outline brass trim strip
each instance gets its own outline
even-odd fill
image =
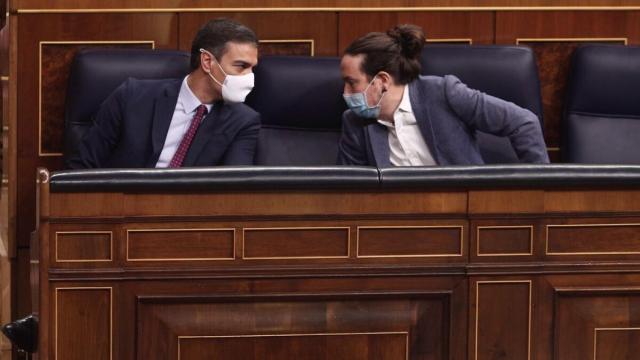
[[[356,253],[356,258],[415,258],[438,257],[445,257],[464,256],[464,225],[435,225],[433,226],[357,226]],[[396,255],[392,254],[388,255],[360,255],[359,251],[360,233],[360,229],[395,229],[393,228],[400,229],[431,228],[446,229],[451,229],[456,228],[460,230],[460,253],[429,254],[402,254]]]
[[[169,261],[224,261],[235,260],[236,252],[236,228],[191,228],[187,229],[185,228],[181,229],[171,228],[156,228],[152,229],[126,229],[126,262],[146,262]],[[232,257],[212,258],[130,258],[129,253],[129,234],[137,232],[195,232],[197,231],[227,231],[225,232],[233,231],[233,253]]]
[[[38,157],[59,157],[64,155],[63,153],[45,152],[42,151],[42,79],[42,51],[43,45],[65,45],[84,44],[88,45],[111,44],[151,44],[153,50],[155,47],[155,40],[143,40],[139,41],[131,40],[116,41],[105,40],[103,41],[39,41],[38,60]]]
[[[462,6],[458,7],[452,6],[410,6],[408,7],[252,7],[248,8],[236,7],[204,8],[106,8],[81,8],[61,9],[47,8],[25,9],[18,9],[13,13],[22,14],[59,13],[170,13],[233,12],[412,12],[417,11],[436,12],[485,11],[625,11],[640,10],[640,6],[485,6]]]
[[[110,320],[109,328],[109,343],[110,359],[113,360],[113,287],[58,287],[53,291],[55,292],[54,299],[54,322],[55,320],[54,329],[55,338],[54,343],[54,358],[59,360],[58,353],[58,295],[59,291],[68,290],[109,290],[110,302],[110,312],[109,316]]]
[[[521,43],[542,42],[616,42],[623,41],[624,45],[628,45],[628,38],[624,37],[620,38],[583,38],[580,37],[576,38],[516,38],[516,45],[520,45]]]
[[[476,256],[480,257],[485,256],[529,256],[533,255],[534,225],[514,225],[512,226],[477,226],[476,231]],[[517,228],[523,229],[528,228],[530,231],[530,251],[527,253],[480,253],[480,230],[485,229],[505,229],[503,228],[519,229]]]
[[[350,227],[344,227],[341,226],[337,227],[273,227],[251,228],[242,228],[242,253],[241,260],[273,260],[296,259],[343,259],[350,258],[351,254],[351,231]],[[245,235],[246,231],[276,231],[279,230],[347,230],[347,256],[291,256],[269,257],[245,257]]]
[[[466,44],[472,45],[473,43],[473,39],[469,38],[434,38],[432,39],[426,39],[427,44],[428,43],[468,43]]]
[[[479,302],[479,288],[481,284],[493,284],[524,283],[528,284],[529,301],[528,314],[528,355],[527,360],[531,360],[531,338],[532,316],[532,280],[499,280],[495,281],[491,280],[484,281],[476,281],[475,313],[474,352],[474,359],[478,359],[478,336]]]
[[[259,40],[259,43],[310,43],[311,45],[311,51],[309,56],[313,57],[314,55],[315,57],[315,40],[313,39],[269,39],[265,40]]]
[[[559,147],[547,147],[547,151],[552,152],[556,152],[561,150],[561,148]]]
[[[626,254],[631,255],[636,254],[640,254],[640,251],[630,252],[563,252],[549,252],[549,228],[555,228],[578,227],[611,227],[609,226],[617,227],[636,226],[640,226],[640,223],[622,223],[618,224],[616,223],[610,224],[602,223],[600,224],[549,224],[545,225],[545,255],[570,255],[568,256],[577,255],[619,255]]]
[[[364,332],[342,333],[320,333],[298,334],[253,334],[231,335],[178,335],[178,344],[177,348],[178,354],[177,359],[181,360],[180,341],[183,339],[200,339],[223,338],[252,338],[275,337],[293,337],[316,336],[342,336],[365,335],[405,335],[405,360],[409,359],[409,332],[392,332]]]
[[[55,231],[55,263],[82,263],[105,262],[109,262],[113,261],[113,254],[114,250],[113,245],[113,231]],[[58,234],[83,234],[87,235],[94,234],[109,234],[110,250],[109,259],[80,260],[60,260],[58,256]]]
[[[593,359],[597,360],[596,354],[597,352],[597,337],[598,331],[640,331],[640,327],[615,328],[596,328],[598,327],[594,328],[594,337],[593,344],[594,342]]]

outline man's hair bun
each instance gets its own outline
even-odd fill
[[[425,44],[425,36],[423,31],[419,26],[408,24],[403,25],[398,25],[387,31],[387,35],[394,39],[399,45],[403,56],[409,59],[418,59],[421,55],[422,50]]]

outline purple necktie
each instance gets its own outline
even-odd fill
[[[184,160],[191,144],[195,136],[197,130],[203,118],[207,114],[207,109],[205,105],[201,105],[196,109],[196,113],[192,119],[191,123],[189,128],[183,137],[179,146],[177,150],[169,164],[168,168],[177,168],[181,167]]]

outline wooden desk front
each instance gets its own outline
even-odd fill
[[[80,193],[49,192],[48,173],[40,172],[38,255],[33,259],[41,325],[39,359],[173,359],[421,359],[630,359],[637,354],[640,336],[640,190],[565,189],[413,190],[355,190],[158,193],[138,192]]]

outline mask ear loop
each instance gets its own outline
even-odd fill
[[[222,68],[217,59],[213,54],[208,51],[204,49],[200,48],[199,51],[202,53],[207,53],[214,59],[215,59],[217,65],[223,73],[225,75],[225,79],[227,75],[228,76],[224,70]],[[216,79],[210,71],[209,70],[208,74],[218,85],[222,87],[224,85]]]
[[[386,93],[386,90],[383,90],[382,94],[379,100],[376,104],[376,105],[370,107],[368,104],[367,98],[366,97],[366,93],[368,89],[372,84],[375,79],[377,78],[377,73],[372,79],[363,92],[363,93],[365,96],[365,103],[368,108],[375,108],[380,106],[380,104]]]

